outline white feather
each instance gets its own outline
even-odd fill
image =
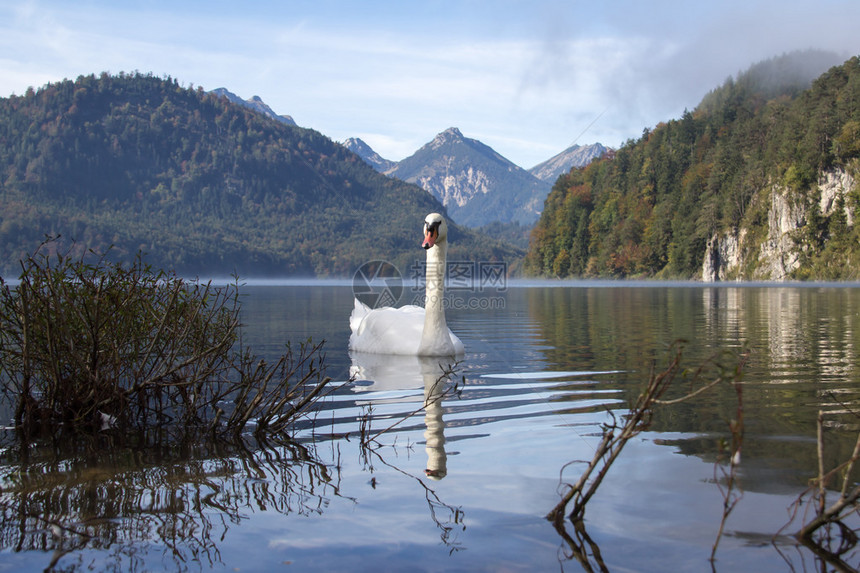
[[[434,301],[430,311],[418,306],[410,305],[398,308],[387,307],[372,309],[356,299],[349,319],[351,331],[349,350],[356,352],[379,354],[438,356],[464,354],[464,346],[460,339],[450,331],[445,321],[443,300],[444,292],[443,279],[447,249],[447,225],[439,214],[430,214],[425,220],[425,242],[431,246],[427,249],[428,273],[433,269],[442,269],[426,280],[427,300]],[[428,239],[428,228],[437,230],[432,240]]]

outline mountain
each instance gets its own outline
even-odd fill
[[[575,144],[553,157],[529,169],[529,173],[541,180],[552,184],[564,173],[569,172],[571,168],[585,166],[593,160],[598,158],[605,154],[610,149],[599,143],[582,146]]]
[[[107,250],[111,259],[126,261],[142,250],[147,263],[185,275],[224,276],[350,276],[366,261],[385,260],[399,266],[405,277],[415,261],[423,260],[419,231],[428,212],[446,212],[441,204],[421,188],[379,174],[348,150],[317,132],[278,121],[217,94],[181,87],[176,80],[135,73],[112,76],[105,73],[55,83],[0,100],[0,273],[19,273],[21,257],[36,250],[46,235],[62,235],[71,254]],[[516,262],[522,251],[452,223],[449,227],[451,260]]]
[[[239,96],[231,92],[225,88],[216,88],[212,93],[225,98],[234,103],[241,105],[287,125],[295,126],[297,125],[291,116],[287,115],[277,115],[260,97],[256,95],[245,101]]]
[[[460,223],[472,227],[482,226],[496,221],[505,223],[514,222],[530,225],[537,220],[550,186],[514,164],[481,142],[464,137],[459,129],[452,127],[439,134],[415,153],[399,162],[387,174],[402,180],[419,185],[444,204],[452,217]]]
[[[581,167],[610,150],[599,143],[583,146],[575,145],[529,170],[529,174],[547,185],[543,186],[482,142],[463,137],[458,129],[452,128],[441,133],[417,153],[400,164],[383,158],[360,138],[348,138],[343,144],[379,172],[418,184],[443,202],[455,218],[474,228],[503,222],[516,224],[511,229],[513,235],[520,236],[522,229],[516,227],[521,224],[527,229],[534,223],[545,195],[558,176],[574,167]],[[527,238],[517,243],[527,245]],[[500,211],[496,210],[499,205],[506,206]],[[503,197],[512,192],[514,197]]]
[[[644,277],[718,280],[860,279],[860,227],[857,223],[860,159],[860,57],[843,61],[833,53],[809,51],[786,54],[757,64],[710,92],[693,111],[644,131],[640,139],[560,177],[547,198],[543,214],[533,230],[525,265],[526,272],[561,277]]]
[[[376,170],[379,172],[384,173],[396,166],[396,162],[384,159],[367,144],[359,138],[349,138],[341,144],[346,148],[355,153]]]

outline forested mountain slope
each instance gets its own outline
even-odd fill
[[[614,153],[559,178],[547,199],[542,216],[533,232],[525,269],[531,273],[562,277],[577,276],[729,279],[860,278],[860,231],[854,223],[860,204],[856,182],[860,152],[860,59],[854,57],[828,70],[833,54],[806,52],[785,55],[756,65],[707,95],[694,111],[645,131],[639,140],[629,142]]]
[[[364,261],[377,259],[406,264],[420,256],[420,231],[426,213],[445,209],[424,190],[377,173],[354,154],[315,131],[286,125],[213,94],[180,86],[175,80],[138,74],[102,75],[63,81],[0,100],[0,271],[16,274],[18,258],[37,247],[46,234],[60,234],[76,241],[77,248],[103,251],[113,244],[113,258],[127,258],[142,250],[150,264],[188,274],[238,273],[243,276],[350,275]],[[518,251],[455,225],[451,226],[452,256],[468,253],[470,259],[498,260],[517,257]]]

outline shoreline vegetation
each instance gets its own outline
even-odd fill
[[[292,421],[304,414],[324,392],[331,379],[324,375],[323,343],[308,342],[295,348],[287,342],[282,356],[269,364],[242,344],[238,282],[224,286],[187,281],[171,273],[155,270],[138,257],[129,265],[117,264],[92,251],[74,257],[59,249],[55,239],[47,239],[36,252],[21,261],[22,272],[14,288],[0,277],[0,377],[3,381],[3,400],[11,412],[15,429],[23,436],[91,433],[111,429],[122,433],[160,428],[178,428],[219,435],[252,432],[259,438],[284,433]]]
[[[316,414],[315,404],[335,387],[325,373],[324,342],[286,343],[280,358],[260,359],[243,343],[238,279],[223,285],[187,280],[144,264],[141,254],[129,265],[109,262],[105,255],[91,251],[73,257],[50,238],[33,254],[21,260],[21,273],[15,284],[0,277],[0,413],[4,418],[0,459],[3,465],[0,533],[5,551],[43,553],[51,559],[46,571],[88,568],[147,568],[153,551],[169,546],[162,563],[183,570],[194,560],[214,568],[221,560],[218,544],[230,528],[262,504],[282,513],[320,513],[329,496],[340,496],[338,470],[322,460],[312,443],[303,445],[292,438],[296,422]],[[267,482],[264,488],[246,487],[249,478]]]

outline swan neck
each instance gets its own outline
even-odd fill
[[[422,337],[419,347],[419,355],[449,355],[455,353],[446,322],[444,310],[444,286],[446,263],[447,245],[443,243],[438,243],[427,251],[425,282],[425,314]]]
[[[426,260],[425,289],[426,300],[425,301],[425,308],[428,315],[431,311],[441,314],[441,319],[444,323],[443,303],[444,295],[444,286],[446,267],[446,263],[447,245],[443,242],[428,250]]]

